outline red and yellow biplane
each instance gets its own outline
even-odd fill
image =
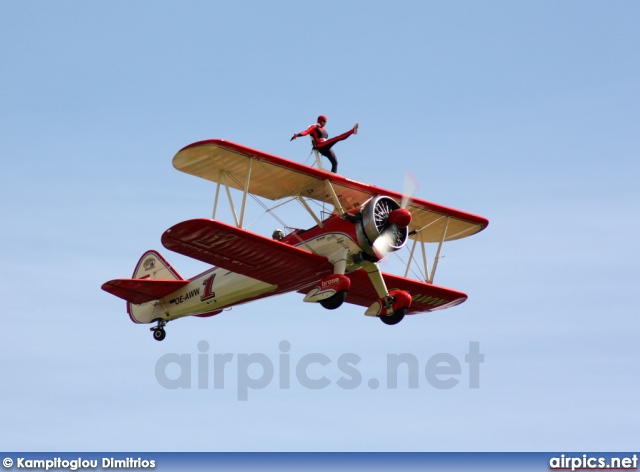
[[[345,302],[366,307],[365,315],[378,318],[387,325],[398,324],[405,315],[434,311],[458,305],[467,299],[467,295],[459,291],[435,285],[433,280],[443,243],[473,235],[487,227],[489,221],[482,217],[390,191],[219,139],[212,139],[191,144],[178,152],[173,159],[174,168],[217,184],[213,217],[183,221],[165,231],[161,239],[163,245],[168,249],[214,266],[191,279],[183,279],[157,251],[148,251],[140,259],[131,278],[114,279],[102,285],[102,289],[125,300],[131,320],[136,323],[156,323],[151,329],[156,340],[162,340],[166,337],[165,326],[168,321],[187,316],[209,317],[218,314],[224,309],[258,299],[294,291],[304,294],[304,301],[319,303],[326,309],[336,309]],[[299,201],[315,221],[315,226],[268,237],[248,231],[243,227],[248,194],[275,201],[288,198]],[[388,254],[406,246],[411,248],[404,276],[383,273],[378,263]],[[227,224],[215,219],[223,187],[231,206],[234,224]],[[407,278],[417,248],[421,249],[426,281]],[[312,200],[333,206],[330,216],[322,220],[309,205]],[[437,243],[437,248],[430,269],[427,260],[425,243]],[[232,190],[242,195],[239,211],[233,203]]]

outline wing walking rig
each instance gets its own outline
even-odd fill
[[[160,239],[165,248],[212,265],[210,269],[188,280],[183,279],[157,251],[149,251],[141,257],[131,279],[115,279],[103,284],[102,289],[127,301],[128,314],[134,323],[156,323],[152,330],[155,339],[164,340],[166,322],[186,316],[209,317],[233,306],[266,297],[294,291],[305,294],[304,302],[320,303],[326,309],[336,309],[345,302],[366,307],[365,315],[378,318],[387,325],[397,324],[407,315],[434,311],[455,306],[465,301],[468,296],[459,291],[435,285],[433,281],[443,243],[473,235],[487,227],[489,221],[482,217],[376,187],[219,139],[212,139],[191,144],[178,152],[173,159],[173,166],[180,171],[217,183],[212,218],[187,220],[167,229]],[[248,194],[275,201],[288,198],[298,200],[317,223],[308,230],[297,230],[278,241],[243,229]],[[378,263],[388,254],[400,249],[410,244],[410,255],[404,276],[383,273]],[[223,187],[231,205],[234,225],[215,220]],[[421,250],[426,280],[414,280],[407,277],[417,247]],[[313,200],[334,206],[334,211],[324,220],[318,217],[309,204]],[[429,269],[425,243],[437,243],[437,250]],[[242,191],[241,205],[236,209],[230,189]]]

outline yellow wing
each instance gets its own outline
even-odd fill
[[[330,183],[345,211],[358,208],[372,196],[385,195],[400,201],[401,194],[347,178],[327,171],[310,167],[221,139],[211,139],[186,146],[173,157],[173,165],[177,170],[243,191],[247,189],[248,193],[272,200],[300,196],[331,204],[335,203],[328,189],[327,181]],[[412,198],[407,206],[413,217],[410,227],[410,237],[425,242],[451,241],[472,235],[487,227],[489,221],[483,217],[418,199]]]

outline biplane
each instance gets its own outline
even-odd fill
[[[164,232],[160,240],[165,248],[211,265],[209,270],[186,280],[155,250],[147,251],[139,260],[131,277],[112,280],[103,284],[102,289],[126,301],[128,314],[134,323],[156,324],[151,329],[155,340],[165,339],[167,322],[186,316],[211,317],[233,306],[268,297],[294,291],[303,294],[305,302],[316,303],[331,311],[346,303],[365,306],[364,315],[378,318],[387,325],[396,325],[407,315],[436,311],[458,305],[468,299],[465,293],[433,284],[443,243],[470,236],[483,230],[489,223],[485,218],[356,181],[324,170],[308,166],[220,139],[211,139],[186,146],[173,157],[173,165],[177,170],[214,182],[216,187],[212,218],[193,219],[179,223]],[[308,229],[293,229],[280,239],[248,231],[244,226],[248,194],[272,201],[287,199],[298,201],[316,223]],[[379,263],[386,256],[404,247],[410,252],[404,276],[383,273]],[[229,201],[233,222],[225,223],[215,219],[223,191]],[[422,255],[424,281],[408,277],[411,263],[416,260],[416,248]],[[429,265],[425,246],[428,242],[438,244],[432,261]],[[310,203],[314,202],[329,206],[331,211],[319,216]],[[237,207],[237,195],[241,193],[241,202]],[[231,189],[236,196],[235,205]]]

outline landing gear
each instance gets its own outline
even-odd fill
[[[341,290],[329,298],[319,301],[319,302],[325,309],[332,310],[339,308],[343,304],[346,299],[347,294],[347,290]]]
[[[402,307],[398,309],[391,315],[380,315],[379,317],[382,322],[387,325],[394,325],[399,323],[404,317],[407,311],[407,307]]]
[[[160,341],[164,340],[166,336],[166,332],[164,328],[167,322],[165,320],[161,319],[157,319],[157,326],[149,329],[153,332],[153,338],[158,341]]]
[[[156,328],[154,329],[153,330],[153,336],[155,340],[160,341],[164,340],[166,336],[166,331],[162,328]]]

